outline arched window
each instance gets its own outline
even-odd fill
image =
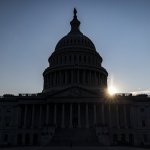
[[[17,145],[22,145],[22,134],[18,134],[17,137]]]
[[[30,143],[30,135],[29,134],[25,134],[25,145],[29,145]]]
[[[125,134],[121,134],[121,142],[122,144],[126,144],[126,135]]]
[[[147,143],[148,142],[148,138],[147,134],[144,134],[143,137],[144,142]]]
[[[38,145],[38,134],[33,134],[33,145]]]
[[[7,143],[8,143],[8,134],[5,134],[4,137],[4,142]]]
[[[134,138],[133,134],[129,134],[129,143],[130,145],[134,145]]]
[[[113,143],[116,144],[117,144],[118,140],[118,138],[117,134],[113,134]]]

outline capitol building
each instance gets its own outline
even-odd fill
[[[80,22],[77,17],[77,12],[74,8],[74,15],[72,21],[70,22],[71,28],[70,32],[59,41],[56,46],[54,51],[48,59],[49,65],[44,71],[43,74],[44,83],[42,92],[35,94],[19,94],[18,96],[6,94],[0,97],[0,146],[56,146],[105,146],[121,145],[140,146],[150,146],[150,97],[146,95],[133,96],[132,94],[119,94],[112,97],[108,96],[107,92],[107,82],[108,72],[102,65],[103,60],[92,41],[80,31]]]

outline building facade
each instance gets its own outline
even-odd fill
[[[132,96],[132,94],[122,94],[111,97],[106,94],[107,84],[107,78],[108,74],[105,68],[102,67],[102,58],[97,51],[92,41],[79,30],[80,22],[77,18],[77,12],[75,8],[73,19],[70,23],[71,25],[71,31],[58,42],[54,51],[48,59],[49,65],[43,73],[44,83],[43,90],[41,93],[33,94],[19,94],[18,96],[10,95],[5,95],[0,98],[0,146],[27,146],[32,145],[56,146],[67,145],[90,146],[113,145],[128,145],[139,146],[141,145],[146,146],[150,145],[150,99],[147,95]]]

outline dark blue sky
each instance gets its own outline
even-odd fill
[[[80,28],[82,32],[92,40],[95,45],[97,50],[103,58],[103,65],[107,70],[109,74],[108,83],[112,80],[114,85],[118,88],[119,92],[129,92],[150,90],[150,0],[58,0],[0,0],[0,95],[7,93],[11,93],[15,94],[20,93],[30,93],[41,92],[43,87],[43,79],[42,74],[44,70],[48,65],[48,58],[54,50],[57,43],[60,39],[70,31],[70,22],[72,19],[72,12],[74,7],[76,7],[78,12],[78,19],[80,20],[81,24]]]

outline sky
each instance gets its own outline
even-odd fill
[[[95,45],[97,52],[99,52],[103,59],[102,65],[106,68],[109,74],[108,79],[108,85],[113,84],[118,90],[118,92],[145,92],[150,93],[150,16],[150,0],[0,0],[0,95],[6,94],[31,93],[38,93],[42,91],[43,87],[43,72],[48,66],[48,59],[54,50],[58,41],[70,31],[70,22],[73,16],[73,8],[75,7],[78,11],[77,16],[81,23],[80,28],[81,32],[92,40]]]

